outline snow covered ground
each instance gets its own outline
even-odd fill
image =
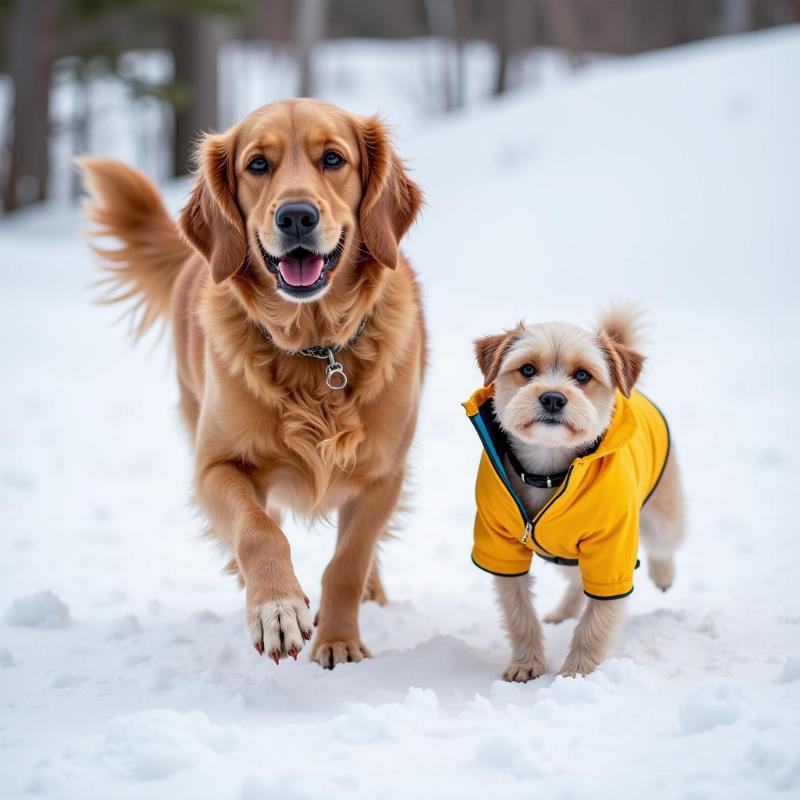
[[[131,348],[113,310],[89,306],[87,287],[95,275],[76,212],[40,210],[0,222],[2,361],[0,499],[0,794],[5,797],[90,798],[490,798],[795,798],[800,787],[800,592],[796,569],[800,551],[795,494],[800,456],[797,416],[800,360],[796,328],[800,165],[800,31],[795,27],[595,66],[541,93],[519,95],[421,130],[400,130],[400,146],[428,193],[429,207],[407,246],[424,282],[432,342],[432,363],[414,455],[414,505],[383,555],[390,605],[363,607],[363,633],[375,659],[326,672],[306,660],[276,666],[252,651],[243,629],[242,601],[212,545],[197,537],[201,525],[189,503],[190,456],[178,422],[173,369],[166,344]],[[479,445],[458,404],[479,382],[469,339],[523,318],[586,321],[611,297],[639,298],[651,311],[645,388],[669,414],[685,476],[692,518],[675,588],[663,596],[640,574],[627,623],[608,661],[588,679],[555,678],[572,626],[547,628],[549,674],[529,685],[509,685],[497,680],[508,657],[488,578],[469,563],[473,479]],[[320,574],[333,548],[333,530],[289,525],[297,573],[316,606]],[[550,565],[535,563],[540,611],[550,608],[562,587]],[[168,187],[173,206],[185,196],[185,184]]]

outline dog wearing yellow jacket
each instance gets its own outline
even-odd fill
[[[566,323],[522,324],[505,333],[476,340],[476,356],[486,384],[463,405],[484,446],[478,470],[472,561],[494,576],[505,624],[512,646],[512,659],[503,676],[508,681],[527,681],[545,673],[542,632],[532,603],[530,569],[533,554],[562,567],[570,582],[561,604],[544,620],[555,623],[579,615],[585,594],[588,599],[560,674],[589,674],[603,659],[621,619],[624,598],[632,593],[640,538],[648,554],[648,573],[659,588],[666,591],[674,579],[674,553],[684,537],[684,504],[675,456],[666,419],[650,400],[633,389],[645,359],[634,347],[638,316],[633,309],[611,309],[594,333]]]

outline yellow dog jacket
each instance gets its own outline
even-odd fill
[[[463,405],[483,444],[475,491],[477,507],[474,528],[473,563],[492,574],[510,576],[528,573],[533,553],[556,563],[580,566],[584,592],[594,599],[615,599],[632,593],[638,550],[639,512],[658,484],[669,453],[670,440],[667,422],[653,402],[635,391],[629,400],[617,391],[615,411],[609,427],[594,452],[575,459],[569,467],[563,481],[537,515],[531,518],[511,484],[503,461],[509,445],[494,416],[491,400],[494,390],[492,384],[475,392]]]

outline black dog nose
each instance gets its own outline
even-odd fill
[[[539,398],[541,404],[548,412],[553,413],[561,411],[567,403],[567,399],[561,392],[551,392],[544,392]]]
[[[288,234],[294,234],[298,239],[314,230],[319,221],[319,210],[313,205],[306,202],[294,202],[285,204],[278,208],[275,216],[276,224],[281,231]]]

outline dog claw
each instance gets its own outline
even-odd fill
[[[297,649],[295,645],[292,645],[292,646],[289,651],[289,655],[296,661],[297,659],[298,653]]]
[[[262,656],[264,652],[264,647],[263,643],[259,642],[258,642],[254,644],[254,646],[259,655]]]
[[[278,665],[279,665],[280,658],[280,654],[278,650],[276,649],[271,651],[270,656],[277,666]]]
[[[303,631],[302,634],[303,638],[307,641],[311,640],[312,636],[312,631]]]

